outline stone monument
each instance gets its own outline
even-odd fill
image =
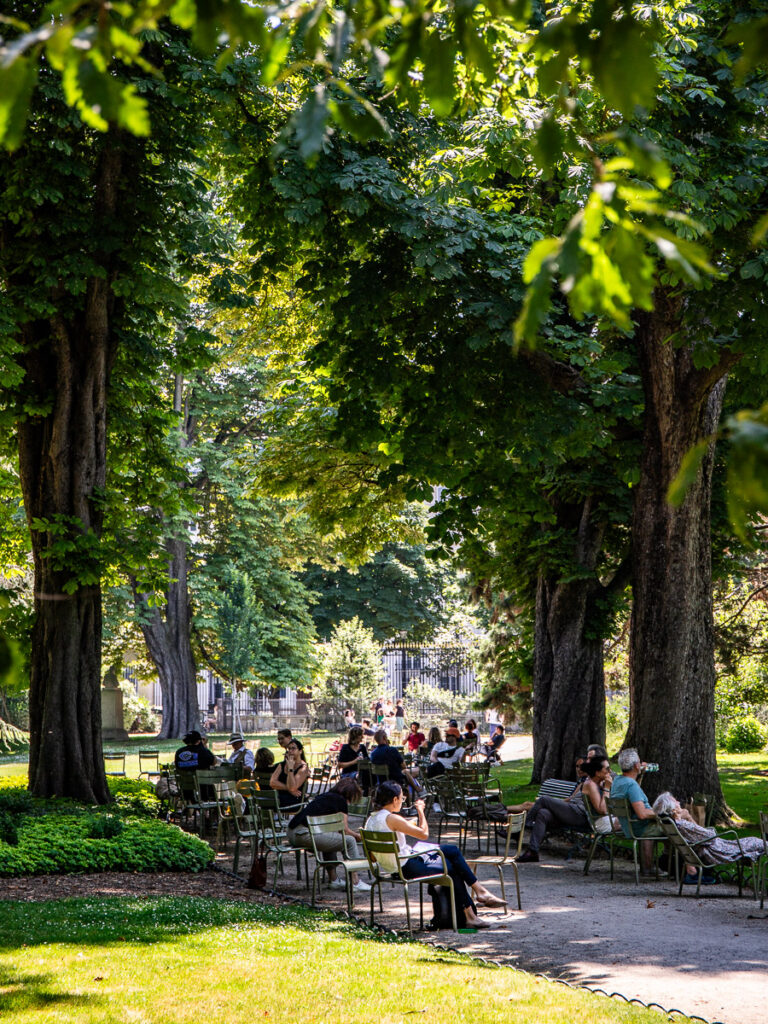
[[[123,715],[123,694],[120,688],[115,666],[111,666],[105,675],[101,692],[102,728],[102,740],[124,742],[128,741],[129,735],[124,726]]]

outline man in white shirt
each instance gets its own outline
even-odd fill
[[[435,744],[430,753],[431,765],[426,774],[430,777],[444,773],[463,760],[466,754],[465,748],[459,744],[457,736],[453,733],[447,733],[444,741]]]
[[[242,764],[243,777],[249,777],[253,771],[254,767],[254,753],[246,747],[244,743],[244,737],[239,733],[233,733],[230,737],[229,743],[234,749],[227,759],[230,764]]]

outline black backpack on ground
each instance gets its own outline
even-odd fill
[[[433,909],[433,917],[428,927],[429,930],[451,930],[453,926],[451,910],[451,895],[448,886],[437,886],[429,884],[427,888],[432,901]],[[457,928],[466,928],[466,919],[463,908],[457,908],[456,918]]]

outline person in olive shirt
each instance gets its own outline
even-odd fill
[[[352,777],[344,777],[331,790],[316,797],[290,820],[287,831],[287,838],[292,846],[302,849],[312,850],[312,843],[307,824],[308,817],[319,817],[332,814],[342,814],[344,821],[344,835],[338,832],[324,833],[315,837],[315,843],[319,853],[336,855],[344,849],[346,859],[360,859],[362,854],[357,844],[360,839],[359,834],[351,829],[348,822],[348,808],[350,803],[357,803],[363,796],[362,789]],[[332,889],[346,889],[346,880],[336,878],[336,868],[327,868]],[[357,873],[350,873],[353,886],[355,892],[368,892],[371,886],[360,879]]]

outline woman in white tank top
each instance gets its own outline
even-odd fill
[[[380,806],[366,821],[366,830],[392,832],[396,835],[404,878],[414,878],[432,874],[443,874],[442,860],[435,852],[437,845],[428,842],[429,828],[424,811],[424,801],[417,799],[414,804],[418,814],[417,822],[398,815],[403,803],[402,789],[398,783],[388,781],[381,784],[376,791],[376,801]],[[490,928],[490,923],[478,917],[475,905],[467,890],[469,886],[478,904],[489,907],[503,907],[507,904],[490,892],[472,872],[458,847],[452,844],[440,844],[439,848],[445,857],[449,874],[453,881],[457,916],[462,910],[469,928]],[[384,872],[390,873],[397,870],[395,856],[377,855],[377,861]],[[408,842],[409,838],[417,842]]]

